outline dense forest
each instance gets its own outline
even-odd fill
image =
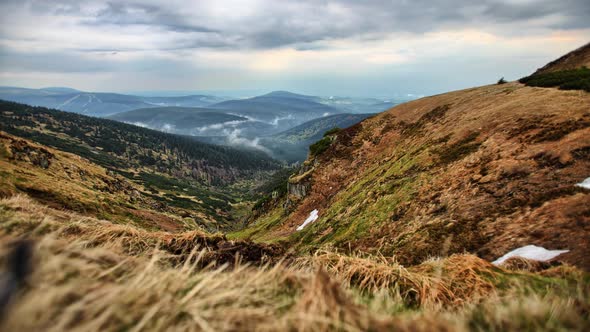
[[[229,147],[208,144],[199,142],[188,136],[174,135],[111,120],[97,118],[40,107],[35,107],[12,102],[0,101],[0,130],[69,152],[82,156],[96,163],[125,175],[125,169],[144,169],[180,178],[192,179],[208,185],[224,185],[243,178],[249,178],[262,171],[270,171],[280,168],[279,163],[258,150],[239,150]]]

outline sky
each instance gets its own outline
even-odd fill
[[[144,0],[99,1],[67,0],[0,0],[0,85],[29,87],[66,86],[88,91],[109,91],[113,92],[178,90],[187,91],[261,91],[284,90],[316,95],[361,96],[425,95],[492,83],[503,77],[511,81],[529,74],[546,63],[590,41],[590,0],[450,0],[444,1],[410,0],[282,0],[218,1]]]

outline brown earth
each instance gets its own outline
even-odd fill
[[[403,263],[416,264],[429,257],[469,251],[491,261],[516,247],[534,243],[550,249],[570,249],[571,253],[561,256],[566,261],[590,270],[590,191],[574,185],[590,176],[590,94],[586,92],[526,87],[516,82],[463,90],[425,98],[398,106],[341,132],[332,146],[315,160],[316,166],[306,181],[312,187],[295,208],[266,232],[265,238],[286,237],[302,247],[332,245],[347,249],[394,254]],[[320,218],[301,232],[295,230],[313,209],[318,209]]]

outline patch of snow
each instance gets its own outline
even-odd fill
[[[56,108],[59,109],[62,107],[66,106],[67,105],[73,101],[74,100],[81,96],[81,94],[79,94],[67,100],[63,103],[57,106]]]
[[[491,263],[495,265],[499,265],[509,258],[514,257],[520,257],[533,260],[542,261],[547,261],[553,259],[561,254],[569,252],[569,250],[548,250],[542,247],[533,245],[527,245],[511,251],[496,260]]]
[[[315,210],[311,211],[308,217],[301,225],[297,227],[297,231],[301,231],[305,226],[317,220],[318,218],[318,211],[317,209],[313,209]]]
[[[86,107],[90,102],[91,104],[92,99],[92,95],[87,95],[88,100],[87,101],[87,102],[82,105],[82,107]]]
[[[583,181],[580,183],[579,183],[575,185],[586,189],[590,189],[590,177],[588,178],[587,178]]]

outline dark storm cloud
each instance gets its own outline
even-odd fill
[[[110,2],[106,2],[106,8],[101,10],[94,18],[83,21],[84,24],[95,25],[99,26],[107,24],[123,26],[136,25],[146,25],[159,27],[165,30],[180,32],[214,33],[218,31],[203,26],[190,24],[186,22],[186,14],[178,13],[164,6],[138,3]]]
[[[518,34],[531,21],[557,15],[559,20],[547,20],[545,28],[559,29],[590,28],[590,0],[540,0],[536,1],[518,0],[485,0],[481,1],[463,0],[436,1],[416,0],[410,1],[374,0],[362,1],[352,0],[318,1],[314,0],[270,1],[264,2],[253,12],[240,16],[239,9],[226,8],[227,19],[223,13],[215,12],[215,16],[208,10],[213,2],[185,2],[186,6],[173,2],[159,2],[124,0],[108,2],[59,0],[55,1],[29,1],[30,9],[39,12],[51,12],[57,15],[79,15],[81,24],[91,26],[145,26],[162,31],[168,31],[186,35],[186,39],[171,48],[272,48],[290,45],[306,44],[341,38],[375,38],[397,32],[423,33],[444,28],[482,27],[511,24],[519,24]],[[90,12],[85,8],[92,4],[101,8],[95,12]]]
[[[440,68],[440,63],[428,62],[445,55],[458,61],[460,68],[479,68],[498,56],[514,57],[520,54],[529,59],[542,53],[543,59],[534,60],[535,66],[540,66],[557,47],[573,46],[588,35],[588,30],[572,31],[554,34],[558,30],[590,29],[590,0],[584,0],[361,0],[161,0],[0,0],[0,79],[9,80],[22,77],[23,82],[39,73],[63,73],[65,77],[82,77],[79,82],[87,84],[92,73],[112,73],[118,75],[95,84],[110,88],[110,84],[123,86],[118,74],[125,71],[132,84],[174,85],[183,76],[187,87],[198,79],[208,86],[212,82],[224,85],[239,80],[270,80],[274,71],[282,73],[276,82],[302,82],[302,87],[311,84],[335,87],[344,86],[345,77],[359,77],[350,80],[368,88],[377,87],[375,82],[405,70],[418,70],[426,73],[422,80],[414,80],[418,87],[433,79],[428,68]],[[439,82],[446,82],[446,75],[472,82],[472,72],[446,68],[442,67]],[[490,76],[495,77],[497,66],[490,66]],[[540,48],[529,51],[527,41]],[[372,69],[363,77],[365,68]],[[408,80],[401,76],[404,87]],[[161,78],[171,78],[166,84]]]
[[[73,73],[96,72],[112,70],[113,66],[105,59],[87,59],[77,54],[68,54],[52,52],[29,53],[4,51],[0,53],[0,68],[4,70],[9,70],[15,72],[25,72],[29,71],[38,72],[50,72]]]

